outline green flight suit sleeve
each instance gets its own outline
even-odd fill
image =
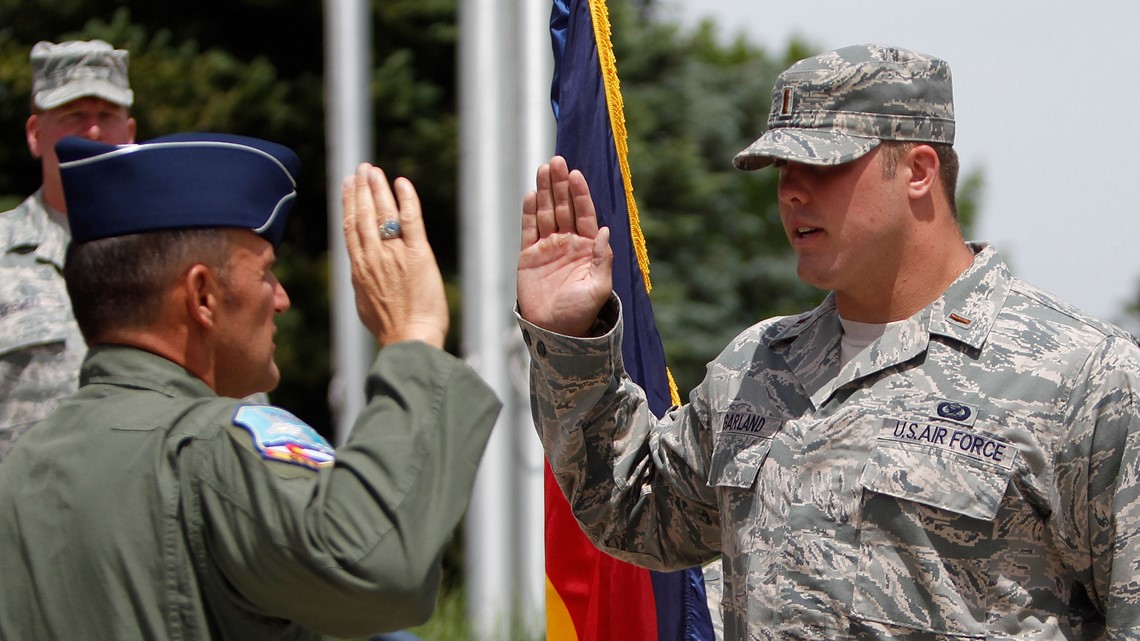
[[[499,400],[471,368],[444,352],[416,341],[385,347],[374,364],[367,382],[368,401],[347,442],[337,450],[336,463],[317,472],[290,463],[263,459],[247,445],[249,437],[231,428],[206,447],[195,447],[187,482],[188,517],[198,522],[188,529],[201,572],[225,598],[212,605],[217,612],[239,607],[245,613],[290,620],[312,630],[338,636],[355,636],[420,624],[431,615],[438,590],[441,551],[467,508],[480,458],[500,408]]]

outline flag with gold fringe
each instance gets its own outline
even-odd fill
[[[666,367],[663,349],[655,326],[650,301],[649,260],[630,181],[624,111],[610,35],[609,13],[603,0],[553,0],[551,32],[555,63],[551,97],[557,123],[556,153],[585,175],[593,195],[600,225],[610,228],[614,256],[613,287],[622,302],[624,325],[623,359],[630,376],[647,392],[651,410],[660,417],[679,397]],[[700,567],[671,573],[652,572],[602,554],[585,538],[547,467],[545,488],[546,502],[547,641],[712,641],[713,634]]]

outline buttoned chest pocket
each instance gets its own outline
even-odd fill
[[[755,483],[759,469],[767,455],[771,445],[771,439],[754,435],[721,432],[716,435],[710,468],[709,484],[714,487],[745,489],[752,488]]]
[[[7,358],[11,353],[66,342],[69,332],[71,313],[64,282],[50,265],[33,267],[13,267],[0,270],[0,357]]]
[[[854,615],[865,619],[938,634],[974,636],[986,634],[986,615],[989,608],[995,521],[1012,475],[1011,470],[931,447],[880,440],[860,476],[863,491],[859,530],[859,566],[853,601]]]
[[[21,429],[47,415],[55,406],[58,399],[75,390],[80,366],[85,349],[71,315],[70,307],[62,280],[50,265],[0,268],[0,441],[13,441]]]

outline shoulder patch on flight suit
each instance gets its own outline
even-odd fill
[[[255,449],[265,458],[316,469],[330,465],[335,461],[335,450],[321,435],[290,412],[273,406],[244,405],[239,407],[233,416],[233,423],[247,430],[252,436]]]

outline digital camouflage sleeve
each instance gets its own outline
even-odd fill
[[[619,311],[606,318],[615,329],[598,339],[576,339],[547,333],[519,319],[531,354],[534,417],[552,469],[588,536],[606,552],[648,567],[671,570],[723,555],[725,639],[1140,639],[1140,454],[1137,392],[1140,387],[1140,351],[1132,337],[1011,276],[997,252],[977,244],[974,264],[938,299],[839,368],[840,323],[831,297],[808,314],[765,321],[743,332],[709,365],[707,376],[683,407],[654,418],[621,367]]]

